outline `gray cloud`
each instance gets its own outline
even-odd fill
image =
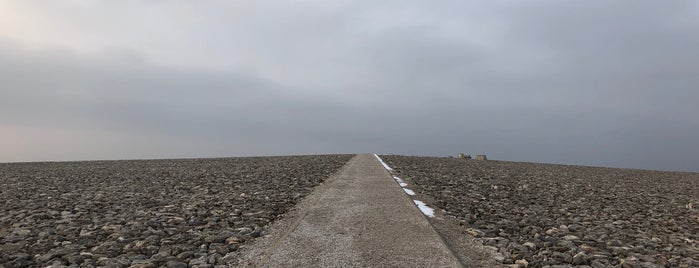
[[[655,2],[651,1],[519,2],[444,2],[427,6],[421,2],[338,2],[334,4],[305,2],[297,6],[210,4],[187,8],[187,4],[154,1],[118,5],[111,10],[134,11],[125,17],[90,4],[76,9],[84,17],[68,18],[63,5],[39,9],[62,24],[78,27],[60,45],[35,45],[9,32],[0,41],[0,126],[10,131],[0,138],[11,150],[0,151],[0,161],[59,159],[209,156],[355,152],[378,152],[443,156],[457,152],[484,153],[495,159],[643,168],[699,171],[699,145],[698,92],[699,78],[699,22],[699,6],[692,1]],[[34,134],[40,132],[81,137],[54,141]],[[142,28],[117,27],[104,21],[130,19],[123,24],[144,23]],[[21,135],[28,145],[10,146]],[[95,22],[91,27],[74,26],[86,22]],[[153,29],[157,38],[144,37]]]

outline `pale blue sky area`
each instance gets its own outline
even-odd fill
[[[699,2],[695,1],[188,1],[0,1],[0,162],[55,160],[200,157],[369,152],[423,155],[486,154],[492,159],[670,170],[699,171]]]

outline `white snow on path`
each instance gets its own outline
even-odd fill
[[[377,154],[374,154],[374,155],[378,160],[384,167],[384,168],[390,172],[391,172],[394,170],[386,164]]]
[[[413,200],[414,202],[423,213],[424,214],[429,217],[434,217],[434,209],[433,209],[428,206],[423,202],[419,200]]]
[[[423,202],[419,200],[413,200],[422,213],[428,217],[434,217],[434,209],[433,209],[428,206]],[[399,183],[404,192],[411,196],[415,196],[415,192],[410,189],[406,188],[405,188],[408,184],[406,183],[400,178],[396,176],[393,176],[394,180]],[[377,154],[373,154],[377,159],[389,173],[393,173],[393,169],[386,164]]]
[[[401,187],[405,187],[409,185],[406,183],[400,178],[396,176],[393,176],[394,180],[396,180]]]
[[[415,194],[415,192],[407,188],[403,188],[404,191],[409,195],[414,196]]]

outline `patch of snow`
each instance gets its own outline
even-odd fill
[[[398,177],[394,176],[394,178],[398,183],[400,187],[405,187],[409,185],[404,181]]]
[[[422,212],[424,214],[429,217],[434,217],[434,209],[433,209],[428,206],[423,202],[419,200],[413,200],[414,202],[417,206]]]
[[[384,168],[390,172],[391,172],[394,170],[386,164],[377,154],[374,154],[374,155],[378,160],[384,167]]]
[[[407,188],[401,188],[409,195],[414,196],[415,194],[415,192]]]

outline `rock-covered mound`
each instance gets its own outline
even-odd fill
[[[392,156],[382,156],[399,177],[409,181],[416,192],[433,197],[436,205],[468,227],[465,232],[478,238],[480,242],[498,252],[497,256],[503,263],[531,267],[567,267],[574,266],[609,267],[699,267],[699,183],[699,174],[543,164],[494,161],[481,161],[447,158]]]
[[[236,263],[236,250],[264,233],[267,226],[323,181],[341,168],[353,156],[349,155],[327,155],[323,156],[300,156],[204,159],[27,163],[0,164],[0,266],[11,267],[41,266],[106,267],[208,267]]]

